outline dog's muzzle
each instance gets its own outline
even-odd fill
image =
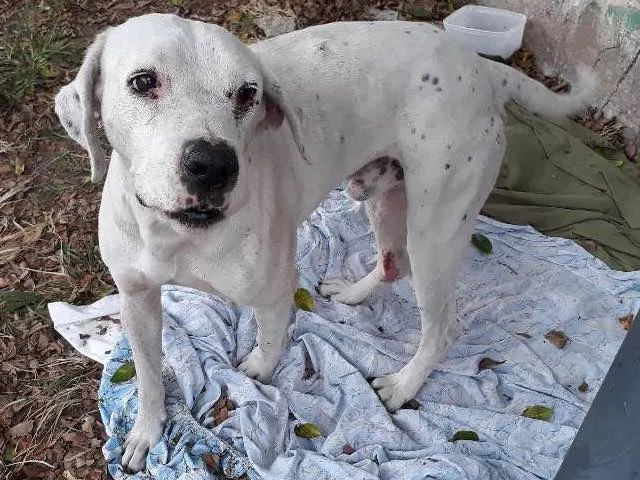
[[[198,197],[201,203],[211,203],[212,198],[231,191],[236,184],[239,168],[235,149],[226,143],[221,141],[213,144],[203,139],[195,139],[184,144],[180,167],[180,178],[189,193]]]

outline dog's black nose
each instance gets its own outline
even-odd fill
[[[182,178],[189,193],[203,195],[214,192],[223,192],[230,191],[235,185],[237,179],[239,167],[235,150],[225,142],[218,142],[214,144],[202,139],[188,141],[183,148],[182,163]]]

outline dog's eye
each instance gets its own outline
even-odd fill
[[[133,90],[137,93],[142,94],[146,94],[157,87],[157,80],[155,74],[147,72],[143,72],[136,75],[130,79],[130,84]]]
[[[245,106],[249,104],[254,100],[257,90],[256,85],[247,83],[241,86],[238,90],[236,96],[237,103],[240,105]]]

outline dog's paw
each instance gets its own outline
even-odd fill
[[[266,355],[262,349],[258,346],[256,346],[238,367],[243,372],[250,378],[254,378],[263,383],[268,382],[271,378],[274,369],[278,361],[279,357],[278,355]]]
[[[124,444],[124,452],[122,458],[122,464],[125,469],[132,473],[136,473],[145,469],[147,455],[150,449],[154,447],[159,441],[161,437],[163,429],[163,415],[156,416],[150,415],[144,417],[139,415],[136,419],[134,426]]]
[[[422,387],[422,383],[414,384],[417,382],[408,382],[401,370],[397,373],[376,378],[372,383],[373,388],[376,389],[379,396],[389,411],[394,412],[409,400],[415,397],[418,390]]]
[[[372,290],[365,287],[362,282],[352,283],[338,279],[324,281],[317,287],[320,294],[326,297],[329,297],[337,302],[349,305],[356,305],[362,303]]]

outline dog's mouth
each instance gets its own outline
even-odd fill
[[[224,218],[224,214],[225,208],[209,207],[191,207],[186,209],[168,212],[164,212],[166,216],[186,226],[196,228],[206,228],[218,222]]]
[[[219,207],[205,206],[200,205],[173,211],[166,211],[162,210],[162,213],[169,218],[178,222],[183,225],[194,228],[206,228],[218,222],[224,218],[225,214],[226,206]],[[136,199],[140,205],[146,208],[154,208],[149,205],[136,193]]]

